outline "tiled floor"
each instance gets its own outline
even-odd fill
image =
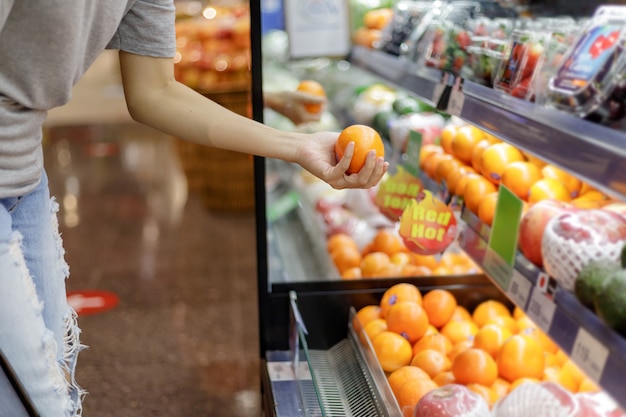
[[[205,416],[243,417],[260,415],[255,235],[253,212],[216,212],[205,209],[200,193],[186,193],[186,186],[171,139],[136,125],[108,125],[50,129],[46,142],[46,163],[52,190],[61,206],[59,221],[71,273],[68,290],[107,290],[119,295],[120,306],[107,312],[79,317],[83,342],[90,347],[81,353],[77,375],[80,384],[89,392],[84,405],[84,417]]]

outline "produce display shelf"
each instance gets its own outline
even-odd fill
[[[524,150],[571,172],[603,192],[618,198],[626,198],[626,172],[623,168],[626,164],[626,133],[622,131],[591,122],[560,111],[531,103],[470,81],[466,79],[462,84],[462,89],[450,92],[450,99],[444,109]],[[381,52],[362,47],[355,47],[350,55],[351,62],[373,73],[396,86],[407,90],[431,104],[439,103],[446,85],[455,83],[453,77],[445,81],[440,71],[429,68],[418,68],[415,64]]]
[[[626,340],[603,323],[597,315],[580,303],[574,294],[560,287],[545,272],[528,261],[518,252],[513,269],[491,267],[494,263],[502,265],[504,261],[498,261],[498,255],[488,247],[488,229],[468,210],[464,210],[461,217],[463,221],[459,241],[460,246],[477,264],[483,268],[494,283],[511,301],[521,309],[593,380],[618,402],[622,408],[626,408]]]

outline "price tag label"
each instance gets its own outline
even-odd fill
[[[599,381],[602,375],[609,354],[608,349],[599,342],[584,329],[579,328],[574,344],[571,355],[572,360],[591,378],[595,381]]]
[[[507,295],[513,300],[515,304],[521,308],[522,310],[526,310],[526,306],[530,295],[531,287],[531,283],[525,277],[515,270],[514,269],[510,285],[507,291]]]
[[[539,287],[533,287],[532,294],[526,311],[529,318],[546,333],[548,332],[552,323],[556,306],[542,291]]]
[[[512,267],[515,262],[515,258],[517,251],[517,247],[519,228],[523,207],[523,202],[516,195],[503,185],[499,185],[498,196],[495,215],[488,242],[489,248],[496,252],[502,259]],[[508,288],[508,285],[502,288]]]
[[[411,174],[416,177],[418,177],[420,173],[420,169],[419,162],[423,136],[420,132],[418,132],[411,130],[409,133],[406,150],[406,155],[407,159],[404,165],[405,169]]]
[[[446,112],[451,115],[460,116],[463,108],[465,98],[462,90],[463,80],[461,77],[457,77],[453,86],[451,90]]]
[[[483,262],[483,267],[486,272],[503,290],[509,288],[510,283],[513,271],[513,267],[509,264],[490,247],[487,246]]]

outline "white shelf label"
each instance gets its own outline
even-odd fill
[[[531,297],[528,305],[527,312],[528,317],[545,332],[548,333],[555,313],[555,304],[547,297],[543,293],[539,287],[534,287],[532,291]]]
[[[571,358],[587,375],[595,381],[599,381],[602,375],[609,354],[608,349],[599,342],[584,329],[580,328],[578,332],[572,349]]]
[[[451,115],[460,116],[463,109],[465,96],[463,92],[455,88],[454,87],[451,91],[447,108],[446,112]]]
[[[519,271],[514,270],[507,294],[515,303],[518,306],[523,310],[525,310],[530,295],[531,287],[531,282],[518,272]]]

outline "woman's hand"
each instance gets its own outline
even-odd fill
[[[327,98],[299,91],[292,91],[284,90],[275,92],[264,92],[264,101],[266,106],[286,117],[292,121],[295,125],[319,121],[323,113],[323,108],[326,104]],[[306,105],[321,105],[322,109],[316,113],[312,113],[306,110]]]
[[[305,169],[326,182],[336,189],[353,188],[369,188],[375,186],[380,180],[387,170],[389,163],[384,161],[384,157],[376,157],[375,152],[371,151],[367,156],[364,166],[358,173],[350,174],[346,173],[354,153],[354,142],[346,148],[343,158],[338,162],[336,161],[335,144],[339,134],[334,132],[317,132],[306,136],[299,149],[297,162]]]

